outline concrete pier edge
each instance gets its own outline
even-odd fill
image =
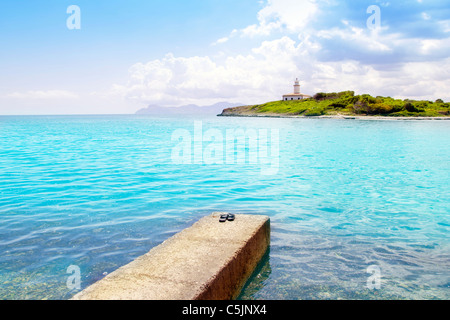
[[[199,220],[190,227],[185,229],[130,263],[118,269],[74,296],[71,300],[232,300],[238,297],[243,287],[269,248],[270,242],[270,220],[268,216],[236,214],[234,221],[219,222],[219,216],[225,212],[215,212]]]

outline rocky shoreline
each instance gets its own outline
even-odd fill
[[[293,115],[285,114],[263,113],[257,113],[250,109],[254,106],[243,106],[245,107],[240,107],[225,109],[222,113],[217,116],[222,117],[247,117],[270,118],[285,118],[308,119],[331,119],[354,120],[388,120],[392,121],[407,120],[450,120],[450,117],[399,117],[377,116],[346,115],[333,115],[311,116]]]

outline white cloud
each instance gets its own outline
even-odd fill
[[[230,38],[228,37],[224,37],[222,38],[221,38],[214,42],[212,45],[216,45],[221,44],[228,42]]]
[[[334,91],[353,90],[359,93],[369,93],[375,95],[385,95],[401,97],[434,99],[438,97],[449,100],[450,94],[444,89],[450,87],[450,73],[440,70],[450,70],[450,57],[444,61],[426,62],[411,62],[399,65],[395,68],[378,68],[353,59],[348,59],[331,62],[322,62],[317,59],[315,54],[320,48],[306,37],[300,43],[286,36],[280,39],[264,42],[247,55],[236,55],[222,59],[205,56],[201,57],[176,57],[170,54],[159,60],[136,64],[131,68],[128,85],[114,85],[113,92],[129,100],[144,104],[157,104],[165,106],[175,106],[192,103],[204,105],[221,101],[239,102],[249,104],[261,103],[281,99],[281,95],[291,91],[293,78],[300,77],[302,84],[302,92],[312,94],[323,91]],[[424,48],[430,48],[437,45],[424,43]],[[443,76],[436,77],[437,73]]]
[[[178,105],[188,103],[205,103],[224,100],[248,103],[270,99],[278,98],[280,92],[290,90],[290,83],[286,83],[287,79],[292,79],[300,74],[298,57],[301,55],[302,47],[287,36],[277,40],[263,42],[260,47],[253,49],[250,54],[230,56],[224,59],[220,58],[215,59],[207,56],[199,57],[176,57],[171,54],[166,55],[163,59],[154,60],[147,63],[139,63],[132,66],[129,71],[129,82],[125,85],[114,85],[113,90],[116,94],[124,96],[128,99],[148,103],[157,103],[165,105]]]
[[[422,12],[422,14],[421,14],[423,19],[426,20],[430,20],[431,18],[431,17],[428,13],[424,12]]]
[[[450,31],[450,20],[442,20],[444,21],[439,21],[438,23],[440,27],[441,30],[445,33],[449,33]]]
[[[64,90],[48,90],[46,91],[42,90],[38,90],[36,91],[18,92],[14,92],[10,94],[9,94],[5,96],[9,98],[22,99],[35,99],[39,100],[54,99],[71,99],[78,98],[78,95],[72,92]]]
[[[387,52],[392,51],[389,45],[393,43],[392,41],[394,36],[389,36],[389,40],[385,37],[380,36],[379,30],[375,30],[371,31],[367,29],[349,26],[345,29],[335,28],[328,30],[321,30],[316,33],[316,37],[319,39],[338,39],[340,43],[344,46],[347,44],[352,44],[354,48],[358,47],[365,50],[363,51],[380,52]]]
[[[126,101],[116,95],[106,94],[106,92],[78,91],[76,93],[66,90],[36,90],[32,91],[15,92],[8,94],[6,93],[0,94],[0,114],[11,115],[16,115],[53,114],[126,114],[138,109],[143,105],[135,105],[130,101]]]
[[[268,36],[275,31],[300,32],[312,20],[319,10],[319,5],[316,0],[268,0],[265,6],[258,13],[258,23],[256,24],[250,25],[240,30],[233,30],[229,37],[226,38],[227,40],[239,34],[242,37]],[[220,38],[217,42],[221,40]]]
[[[285,35],[280,38],[264,41],[244,55],[236,53],[227,57],[215,56],[176,57],[170,53],[161,59],[136,64],[131,67],[128,83],[113,86],[114,93],[137,103],[171,106],[193,103],[204,105],[224,100],[251,104],[280,99],[281,95],[292,90],[292,82],[297,76],[302,80],[302,92],[311,94],[321,91],[332,91],[353,90],[357,92],[406,98],[450,100],[450,94],[446,90],[450,85],[450,76],[444,70],[450,70],[450,38],[427,39],[423,37],[407,35],[399,30],[390,33],[389,23],[382,23],[383,27],[373,30],[365,28],[365,20],[368,16],[363,13],[359,24],[353,19],[340,18],[337,25],[323,29],[314,22],[317,15],[325,11],[324,5],[337,2],[322,0],[268,0],[258,14],[258,23],[239,30],[235,29],[226,37],[218,39],[213,45],[229,43],[235,37],[273,36],[279,32]],[[448,32],[450,23],[446,20],[441,22],[444,32]],[[389,2],[380,4],[384,7],[390,6]]]
[[[261,10],[258,16],[259,19],[262,24],[267,23],[267,21],[274,20],[280,23],[289,31],[296,32],[300,32],[312,19],[319,9],[318,4],[316,0],[270,0],[267,6]]]

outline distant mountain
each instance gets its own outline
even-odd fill
[[[141,109],[136,112],[137,115],[217,115],[222,113],[224,109],[231,108],[244,105],[238,103],[220,102],[210,106],[200,106],[192,104],[179,107],[163,107],[156,105],[151,105],[146,108]]]

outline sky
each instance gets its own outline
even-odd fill
[[[192,104],[204,106],[224,101],[235,103],[254,104],[280,100],[282,95],[291,92],[295,78],[299,78],[303,93],[312,95],[318,92],[354,91],[358,94],[364,93],[402,98],[450,101],[450,3],[446,0],[210,0],[69,0],[2,0],[0,14],[0,115],[43,114],[130,114],[149,105],[171,107]],[[69,10],[74,4],[80,11]]]

